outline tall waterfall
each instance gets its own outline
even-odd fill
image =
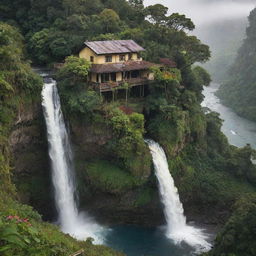
[[[59,223],[63,232],[67,233],[80,240],[84,240],[88,237],[93,237],[99,243],[99,238],[97,234],[101,228],[91,220],[87,215],[79,213],[78,210],[75,199],[75,189],[72,164],[72,152],[66,127],[64,121],[57,89],[56,82],[50,78],[46,78],[49,80],[45,83],[42,92],[42,104],[47,128],[47,132],[49,149],[49,155],[51,160],[52,170],[52,179],[54,187],[55,197],[55,202],[58,213]]]
[[[176,243],[180,243],[183,241],[190,245],[194,247],[199,251],[207,251],[212,247],[206,240],[207,236],[203,234],[202,230],[193,227],[186,224],[186,219],[184,215],[183,205],[180,200],[177,188],[175,186],[174,181],[170,173],[166,156],[164,151],[159,144],[151,140],[146,140],[147,143],[151,152],[155,169],[155,173],[158,180],[160,194],[162,203],[164,207],[164,214],[166,219],[167,225],[167,229],[166,233],[167,237],[171,239]]]

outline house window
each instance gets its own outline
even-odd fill
[[[105,62],[112,62],[112,55],[108,55],[106,56],[105,57]]]
[[[132,55],[134,54],[130,53],[129,54],[129,60],[132,60]]]
[[[90,62],[92,62],[93,64],[94,60],[94,56],[90,56]]]
[[[138,78],[139,76],[139,71],[135,70],[137,71],[132,71],[131,74],[131,78]]]
[[[101,82],[103,83],[111,81],[110,80],[110,74],[108,73],[105,73],[101,74]]]
[[[121,61],[125,61],[125,55],[119,55],[119,60]]]

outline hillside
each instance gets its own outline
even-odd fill
[[[2,1],[0,7],[0,15],[6,23],[1,23],[0,34],[1,73],[0,77],[1,95],[0,100],[1,144],[1,184],[0,191],[4,200],[0,202],[1,219],[0,224],[0,246],[5,255],[68,255],[83,248],[88,255],[123,255],[103,246],[93,246],[90,241],[79,242],[59,232],[56,226],[44,223],[36,212],[24,204],[32,205],[42,216],[43,220],[54,221],[56,216],[51,193],[50,168],[40,97],[42,82],[28,64],[28,56],[36,64],[52,66],[56,61],[65,63],[54,75],[57,83],[65,119],[68,124],[75,157],[74,161],[80,199],[80,209],[88,211],[93,214],[100,223],[112,225],[121,224],[133,224],[149,226],[156,226],[164,222],[157,186],[149,150],[143,138],[151,138],[160,143],[167,155],[169,166],[178,188],[188,218],[197,222],[223,225],[231,216],[234,204],[243,197],[248,205],[254,200],[246,194],[255,194],[256,168],[250,160],[254,152],[249,146],[239,149],[228,144],[227,140],[220,130],[222,122],[217,113],[210,113],[201,108],[203,85],[209,85],[211,80],[207,71],[193,64],[206,62],[210,56],[209,47],[187,32],[195,28],[191,20],[180,14],[167,15],[167,7],[157,5],[144,8],[142,1],[106,0],[35,1],[14,1],[17,8],[13,9],[9,1]],[[171,58],[177,67],[153,68],[155,82],[147,86],[143,95],[136,93],[128,86],[119,91],[113,90],[107,95],[99,95],[87,81],[91,63],[75,56],[83,45],[84,40],[133,39],[148,50],[143,54],[144,59],[158,63],[160,58]],[[11,223],[14,240],[9,238]]]
[[[235,112],[244,117],[251,120],[256,121],[256,75],[254,71],[255,65],[255,59],[256,55],[255,48],[256,14],[256,10],[253,10],[249,17],[249,26],[246,32],[247,37],[244,41],[242,46],[239,51],[236,59],[229,72],[229,77],[226,82],[220,88],[217,94],[219,98],[223,101],[223,103],[232,108]]]

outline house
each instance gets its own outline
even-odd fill
[[[80,58],[84,58],[92,63],[92,64],[89,76],[89,82],[97,89],[101,92],[111,91],[114,89],[123,89],[122,85],[129,84],[130,87],[141,86],[148,84],[154,80],[154,76],[150,68],[156,64],[143,60],[140,53],[146,50],[132,40],[111,40],[109,41],[99,41],[85,42],[85,48],[80,51],[79,56]]]

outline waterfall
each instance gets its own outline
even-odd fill
[[[52,78],[47,78],[42,91],[42,103],[47,130],[48,143],[49,147],[49,155],[52,167],[52,178],[55,196],[55,202],[58,214],[58,220],[62,231],[71,235],[79,240],[83,240],[89,237],[95,238],[96,242],[100,242],[100,239],[98,235],[100,228],[90,217],[83,213],[79,213],[78,210],[75,199],[75,189],[72,162],[72,153],[68,133],[64,121],[59,98],[56,82]]]
[[[146,140],[147,143],[151,152],[155,169],[155,173],[158,181],[159,190],[162,203],[164,207],[164,213],[167,225],[166,230],[166,234],[168,238],[172,239],[175,243],[179,244],[183,241],[189,245],[196,248],[197,251],[207,251],[212,247],[206,240],[207,236],[203,234],[203,231],[192,226],[186,225],[186,219],[184,215],[183,205],[180,200],[177,188],[175,186],[174,181],[170,173],[166,156],[164,151],[159,144],[151,140]]]

